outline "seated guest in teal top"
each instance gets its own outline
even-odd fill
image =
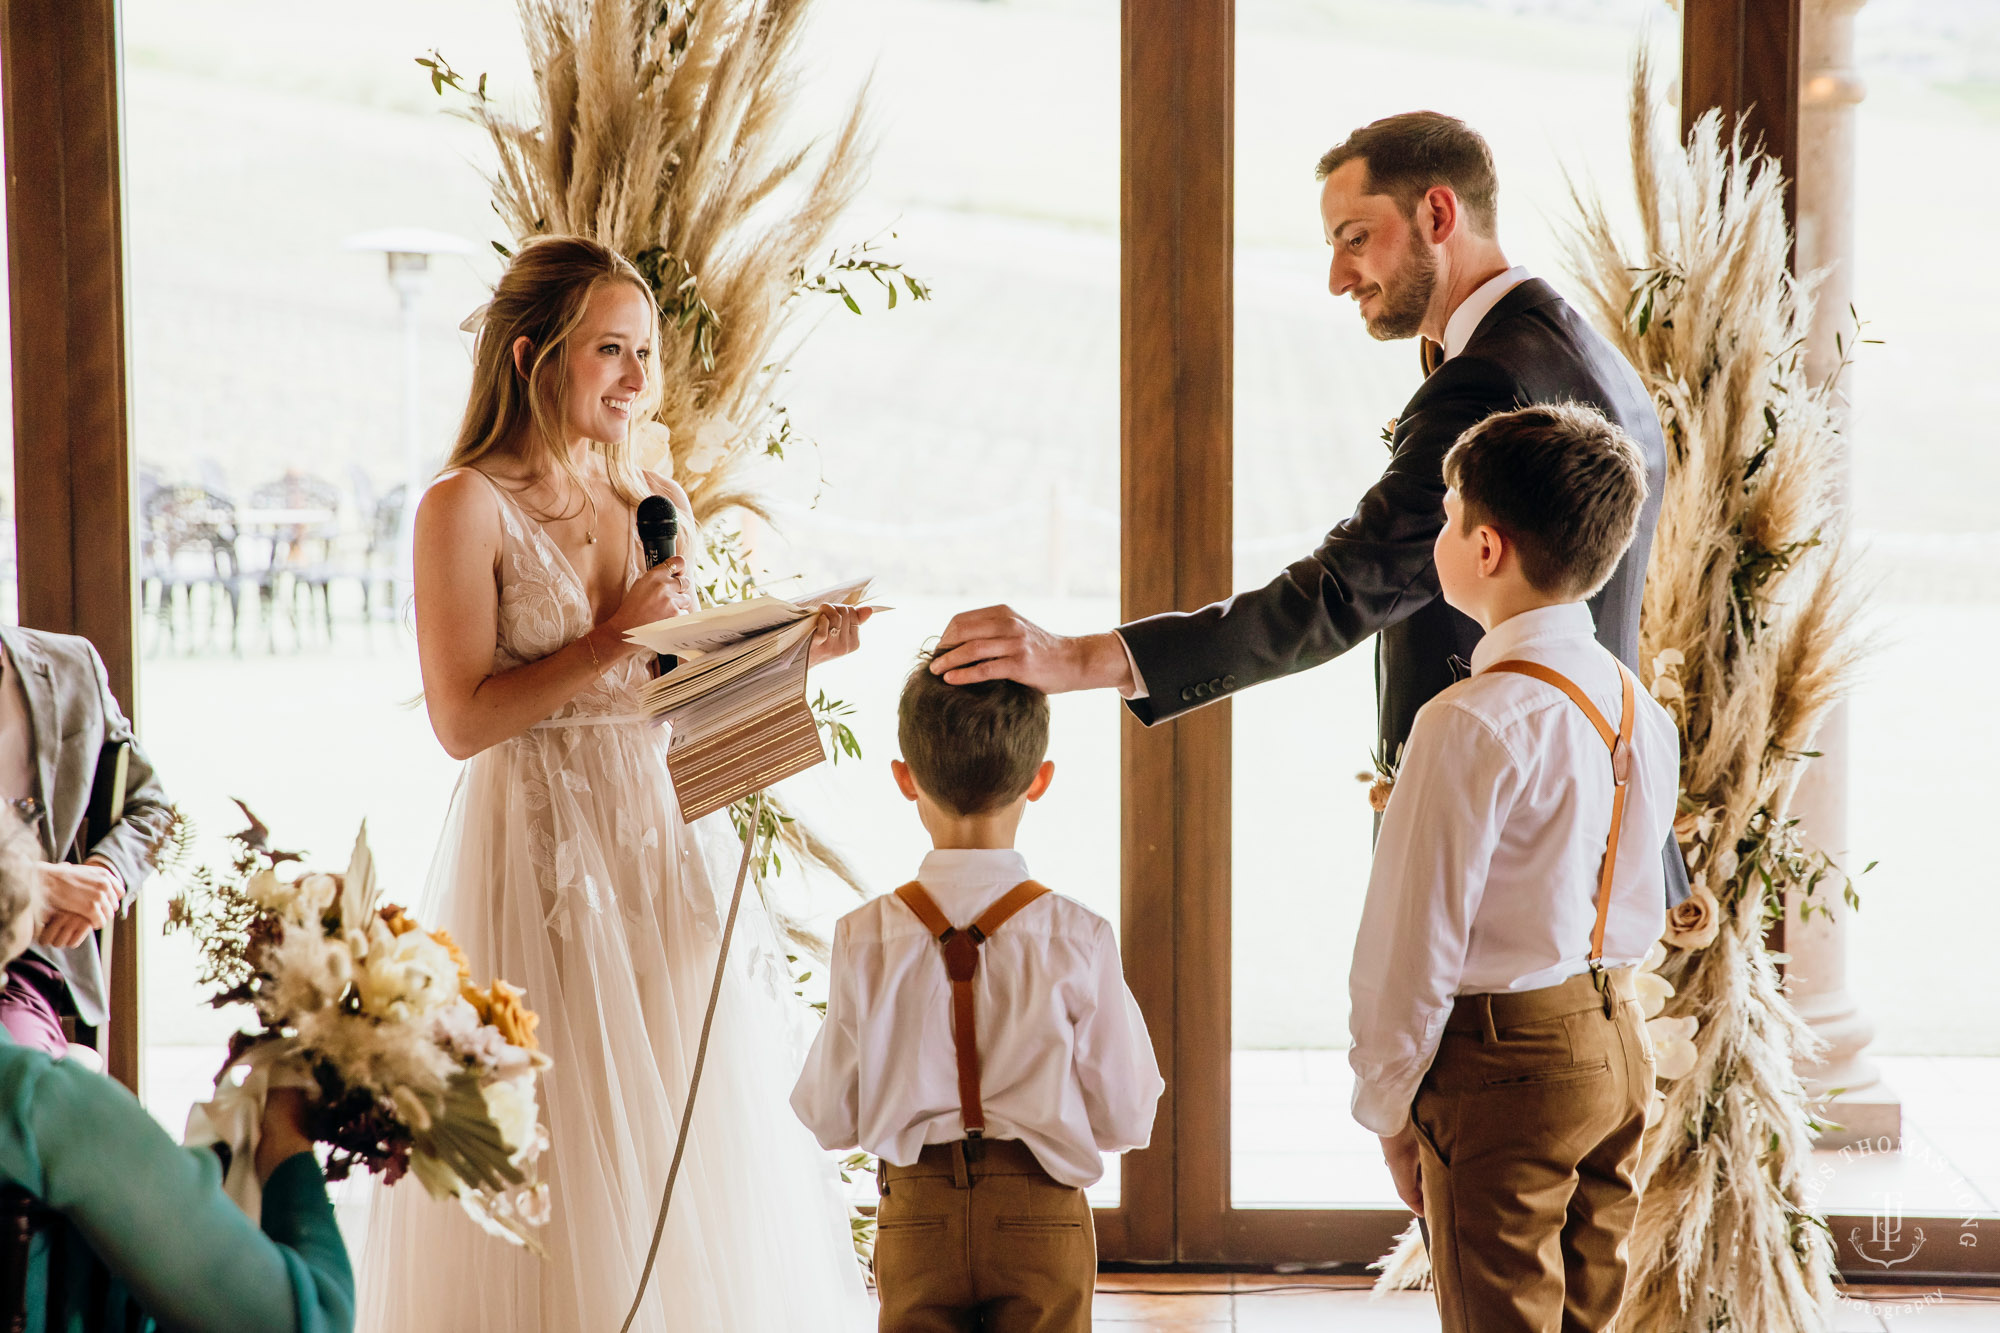
[[[33,1243],[26,1283],[29,1333],[74,1333],[99,1327],[217,1333],[352,1333],[355,1283],[319,1165],[303,1132],[301,1094],[294,1089],[271,1093],[262,1125],[256,1167],[263,1184],[261,1229],[223,1192],[219,1160],[211,1150],[177,1146],[123,1086],[87,1068],[14,1044],[0,1032],[0,1184],[23,1187],[47,1210]],[[26,830],[0,811],[0,965],[20,953],[31,937],[38,880],[36,849]]]

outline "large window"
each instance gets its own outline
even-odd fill
[[[1656,0],[1501,9],[1413,0],[1362,5],[1293,0],[1239,0],[1237,8],[1235,507],[1235,587],[1257,587],[1315,547],[1329,526],[1348,514],[1387,461],[1382,433],[1421,380],[1415,342],[1374,343],[1348,300],[1331,298],[1314,164],[1351,130],[1382,116],[1425,107],[1461,117],[1488,137],[1497,160],[1501,241],[1510,259],[1565,290],[1562,237],[1575,212],[1564,177],[1598,188],[1621,216],[1633,209],[1624,115],[1634,45],[1649,28],[1658,69],[1677,67],[1676,24]],[[1377,1144],[1348,1115],[1347,972],[1370,866],[1372,819],[1363,782],[1376,736],[1372,640],[1330,665],[1236,697],[1234,717],[1231,1196],[1237,1207],[1395,1204]]]
[[[1853,403],[1853,517],[1872,583],[1868,612],[1880,638],[1851,707],[1851,856],[1880,865],[1861,881],[1862,907],[1848,936],[1852,988],[1878,1033],[1873,1051],[1884,1056],[2000,1056],[2000,1038],[1981,941],[2000,929],[2000,904],[1990,892],[1980,832],[2000,795],[2000,776],[1978,758],[2000,743],[2000,709],[1981,684],[1985,665],[2000,648],[2000,510],[1986,500],[2000,482],[1993,423],[2000,414],[2000,380],[1985,361],[1986,313],[2000,297],[2000,276],[1985,259],[1999,237],[2000,182],[1972,165],[2000,156],[2000,18],[1990,5],[1875,0],[1857,16],[1857,64],[1867,95],[1857,110],[1854,303],[1877,346],[1863,346],[1848,374]],[[1913,235],[1901,196],[1940,186],[1960,194],[1964,222]]]
[[[246,800],[281,843],[340,865],[364,816],[392,899],[410,902],[420,893],[455,769],[428,732],[407,612],[391,582],[399,506],[408,485],[403,410],[412,370],[383,254],[346,248],[349,237],[386,227],[422,227],[462,237],[471,256],[435,258],[415,313],[416,421],[424,476],[444,454],[463,401],[467,356],[457,322],[482,299],[496,267],[478,132],[445,114],[413,60],[433,47],[508,79],[509,24],[486,5],[364,2],[331,25],[320,11],[231,0],[194,4],[141,0],[124,6],[131,359],[142,604],[139,634],[143,737],[170,795],[194,819],[205,855],[242,824],[230,798]],[[176,1132],[189,1102],[205,1094],[239,1015],[202,1009],[186,938],[160,934],[170,883],[158,880],[144,900],[148,1104]]]

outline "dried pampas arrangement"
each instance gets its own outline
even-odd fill
[[[1631,1281],[1617,1327],[1635,1333],[1694,1333],[1726,1327],[1768,1333],[1809,1333],[1829,1327],[1835,1270],[1830,1236],[1806,1199],[1802,1179],[1815,1127],[1796,1064],[1815,1053],[1815,1039],[1787,1002],[1764,936],[1791,896],[1826,911],[1813,895],[1838,875],[1825,855],[1806,845],[1788,809],[1819,723],[1847,685],[1860,654],[1837,482],[1841,446],[1833,385],[1809,382],[1803,366],[1814,284],[1792,276],[1782,174],[1710,113],[1679,148],[1659,124],[1650,70],[1642,53],[1631,90],[1631,147],[1642,236],[1630,252],[1595,199],[1583,199],[1569,254],[1583,309],[1640,372],[1659,409],[1668,448],[1668,479],[1646,584],[1641,633],[1642,675],[1680,722],[1683,751],[1681,815],[1675,826],[1696,893],[1670,926],[1659,974],[1674,990],[1662,1005],[1667,1020],[1695,1019],[1693,1069],[1667,1083],[1638,1171],[1645,1194],[1630,1245]],[[1407,1235],[1379,1285],[1416,1285],[1428,1275]]]

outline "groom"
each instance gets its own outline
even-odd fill
[[[1332,257],[1328,290],[1353,297],[1370,335],[1382,341],[1420,336],[1426,378],[1395,422],[1388,466],[1379,480],[1315,550],[1265,585],[1193,612],[1157,614],[1105,633],[1068,637],[1049,634],[1003,605],[959,614],[947,626],[931,667],[955,685],[1006,677],[1052,692],[1116,687],[1140,721],[1152,726],[1253,685],[1324,663],[1377,633],[1379,753],[1394,762],[1422,705],[1464,673],[1482,631],[1441,598],[1431,551],[1444,523],[1442,458],[1463,431],[1494,413],[1532,404],[1574,402],[1601,409],[1641,446],[1649,492],[1635,540],[1608,584],[1590,602],[1599,642],[1636,669],[1641,592],[1665,479],[1664,442],[1653,407],[1633,367],[1546,283],[1508,262],[1496,238],[1496,175],[1486,141],[1468,125],[1435,112],[1392,115],[1357,130],[1320,160],[1321,214]],[[1671,842],[1665,853],[1669,907],[1688,895],[1684,864]]]

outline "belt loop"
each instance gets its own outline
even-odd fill
[[[887,1198],[890,1193],[890,1187],[887,1175],[887,1168],[888,1164],[885,1158],[878,1157],[876,1161],[876,1176],[878,1188],[878,1198]]]
[[[1499,1039],[1493,1015],[1492,998],[1491,994],[1481,994],[1476,997],[1476,1004],[1481,1021],[1481,1041],[1489,1043],[1497,1043]]]
[[[1601,997],[1604,1013],[1607,1019],[1615,1019],[1617,1000],[1613,993],[1612,976],[1597,959],[1591,959],[1589,964],[1594,985]]]
[[[950,1152],[954,1187],[963,1190],[971,1188],[971,1179],[968,1164],[965,1141],[960,1140],[950,1143]]]

